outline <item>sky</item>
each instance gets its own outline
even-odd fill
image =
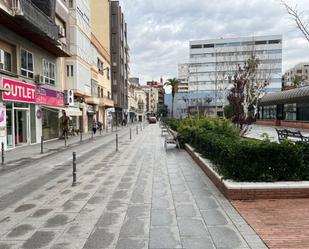
[[[289,16],[279,0],[120,0],[128,27],[128,38],[130,50],[130,59],[131,77],[139,77],[141,85],[151,80],[159,80],[162,75],[165,80],[177,76],[177,70],[178,64],[188,62],[189,58],[189,40],[197,40],[222,38],[230,38],[242,36],[275,35],[283,35],[283,72],[299,62],[309,61],[309,43],[297,28],[295,23]],[[302,17],[309,22],[309,7],[308,0],[286,0],[290,5],[303,11]]]

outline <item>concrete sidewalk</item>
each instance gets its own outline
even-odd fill
[[[106,130],[102,130],[101,135],[99,130],[96,134],[92,134],[92,132],[84,133],[82,135],[82,142],[80,134],[77,136],[72,136],[68,138],[65,145],[64,139],[56,139],[49,141],[44,141],[43,146],[43,154],[41,154],[41,143],[30,145],[22,146],[11,150],[5,151],[5,164],[4,166],[6,169],[15,167],[29,161],[43,158],[64,150],[80,145],[82,143],[86,143],[93,139],[96,140],[101,139],[114,133],[130,127],[135,128],[136,124],[134,126],[114,127],[112,131],[111,129]]]
[[[194,249],[246,249],[263,249],[267,247],[227,200],[221,194],[186,152],[171,148],[165,153],[159,125],[150,125],[137,135],[135,133],[131,142],[127,132],[123,133],[119,145],[119,152],[115,152],[114,140],[110,145],[96,150],[78,159],[78,184],[75,188],[71,186],[72,175],[68,173],[66,165],[59,165],[46,175],[57,174],[45,184],[37,184],[39,188],[23,197],[22,199],[10,206],[4,205],[0,212],[0,248],[19,249],[37,249],[41,248],[58,249],[155,249],[171,248]]]

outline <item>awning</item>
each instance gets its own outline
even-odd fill
[[[276,93],[267,94],[263,97],[260,100],[259,104],[263,106],[272,105],[286,104],[295,103],[309,103],[309,86],[305,86],[307,87],[302,87],[285,91],[280,92]]]
[[[70,116],[82,116],[82,112],[79,108],[71,106],[67,107],[65,110],[67,115]]]
[[[40,107],[43,109],[54,112],[58,112],[63,110],[67,110],[66,109],[65,107],[49,106],[41,105]]]

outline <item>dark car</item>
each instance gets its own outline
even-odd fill
[[[157,121],[156,117],[149,117],[148,121],[150,125],[151,124],[155,124]]]

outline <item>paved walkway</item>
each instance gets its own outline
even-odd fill
[[[71,187],[71,173],[67,172],[67,165],[58,164],[49,174],[57,174],[54,178],[48,180],[47,184],[38,184],[36,189],[18,201],[9,206],[2,203],[4,197],[0,197],[0,248],[18,249],[23,248],[34,249],[41,248],[64,249],[114,249],[158,249],[169,248],[198,249],[218,248],[223,249],[240,249],[249,248],[262,249],[267,248],[261,240],[226,199],[222,196],[210,181],[186,153],[172,148],[166,153],[163,146],[163,139],[158,125],[150,125],[138,135],[134,134],[132,142],[124,131],[120,138],[119,153],[115,153],[115,145],[113,140],[108,146],[98,147],[91,152],[78,159],[78,183],[77,187]]]
[[[266,200],[244,201],[235,201],[233,203],[244,217],[263,239],[270,249],[309,249],[309,232],[308,228],[309,220],[309,199],[284,199],[282,200]]]

